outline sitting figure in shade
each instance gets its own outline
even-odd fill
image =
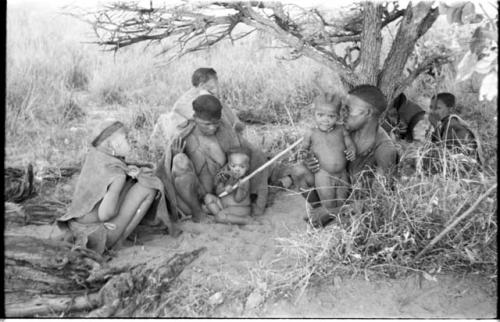
[[[322,204],[327,209],[338,207],[344,202],[348,195],[349,185],[349,180],[347,172],[347,164],[348,160],[353,161],[356,157],[356,147],[353,141],[341,122],[340,112],[342,104],[341,96],[323,93],[314,102],[314,113],[315,127],[307,130],[305,134],[299,154],[299,160],[306,160],[312,157],[316,158],[319,163],[319,169],[314,173],[301,163],[293,171],[292,177],[301,190],[315,187]],[[302,194],[307,195],[308,191]]]
[[[192,87],[181,96],[174,104],[171,110],[165,113],[160,115],[150,138],[154,146],[163,147],[169,144],[174,137],[182,131],[182,126],[185,122],[193,117],[193,111],[192,104],[195,99],[202,95],[208,95],[219,96],[219,84],[217,72],[212,68],[198,68],[192,73],[191,80]],[[222,119],[233,128],[236,132],[240,133],[244,129],[244,124],[240,122],[238,118],[230,107],[222,104]]]
[[[178,231],[172,224],[168,215],[167,207],[163,185],[159,178],[153,175],[153,169],[151,165],[126,162],[125,157],[129,155],[131,150],[127,137],[127,132],[122,122],[115,122],[108,126],[93,140],[77,182],[71,205],[67,213],[57,220],[57,224],[61,230],[66,231],[65,240],[74,242],[76,246],[86,247],[101,253],[128,237],[143,219],[147,219],[151,225],[155,225],[161,222],[168,228],[170,234],[177,235]],[[147,217],[148,210],[154,210]]]
[[[453,153],[462,153],[476,160],[479,164],[484,165],[484,158],[479,135],[474,131],[470,125],[457,114],[457,109],[456,98],[453,94],[443,92],[433,96],[431,100],[430,109],[430,118],[436,129],[431,139],[436,143],[441,142]]]
[[[219,199],[210,194],[205,196],[205,203],[210,212],[215,215],[216,222],[221,223],[238,224],[242,225],[252,223],[251,215],[250,185],[250,181],[240,182],[248,173],[250,166],[250,152],[246,149],[242,147],[230,149],[227,155],[227,163],[217,174],[215,180],[215,191],[218,196],[224,192],[227,194]],[[238,187],[234,188],[235,184]]]

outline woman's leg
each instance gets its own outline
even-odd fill
[[[147,188],[137,183],[131,187],[124,199],[121,205],[117,216],[116,216],[108,222],[115,225],[115,230],[109,230],[107,236],[106,247],[109,248],[116,244],[116,242],[129,236],[145,215],[153,202],[157,193],[156,189]]]

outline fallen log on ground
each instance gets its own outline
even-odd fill
[[[46,200],[37,197],[25,201],[19,204],[11,202],[5,202],[4,222],[7,227],[30,225],[40,225],[53,224],[57,218],[61,217],[65,212],[68,205],[58,201],[52,200]]]
[[[167,292],[170,285],[190,263],[194,261],[206,248],[201,248],[191,252],[175,255],[171,258],[155,262],[142,263],[135,266],[111,267],[106,264],[102,256],[88,249],[74,248],[68,243],[21,236],[5,236],[5,305],[7,317],[59,316],[63,313],[78,316],[82,310],[90,311],[88,317],[110,317],[119,310],[126,310],[132,314],[135,307]]]

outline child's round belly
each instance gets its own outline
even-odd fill
[[[342,150],[341,153],[332,154],[322,153],[322,156],[318,155],[318,157],[320,168],[332,174],[337,173],[344,172],[347,166],[347,161]]]

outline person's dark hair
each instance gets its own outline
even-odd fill
[[[231,154],[243,154],[248,156],[250,160],[251,156],[251,151],[247,146],[243,146],[243,145],[241,146],[235,146],[228,149],[227,154],[228,158]]]
[[[113,134],[120,129],[124,128],[124,124],[122,122],[116,121],[115,122],[105,128],[91,143],[92,147],[97,147],[100,145],[108,138]]]
[[[220,120],[222,115],[222,106],[219,100],[215,96],[206,94],[207,95],[201,95],[196,98],[192,103],[193,108],[194,112],[194,116],[204,120],[210,121],[215,120]]]
[[[349,94],[357,97],[369,104],[373,107],[374,115],[378,117],[384,112],[387,106],[387,101],[385,96],[376,86],[369,85],[363,84],[365,85],[360,85],[355,87],[349,91]]]
[[[456,97],[451,93],[445,92],[441,92],[443,93],[438,93],[438,94],[432,97],[432,101],[435,101],[437,105],[437,101],[441,101],[449,108],[454,108],[456,104]]]
[[[334,107],[336,112],[339,113],[342,105],[342,99],[340,95],[338,94],[323,92],[322,92],[315,98],[314,102],[314,106],[315,106],[319,104],[325,104],[330,105]]]
[[[413,116],[409,122],[407,127],[407,131],[406,136],[408,141],[410,141],[410,142],[414,140],[413,131],[416,125],[421,121],[425,119],[426,112],[424,111],[420,111]]]
[[[407,98],[403,92],[396,97],[391,105],[393,105],[391,106],[397,110],[407,101]]]
[[[199,68],[194,71],[191,81],[194,87],[198,87],[201,84],[205,83],[211,79],[211,78],[215,78],[218,76],[217,75],[216,71],[212,68]]]

